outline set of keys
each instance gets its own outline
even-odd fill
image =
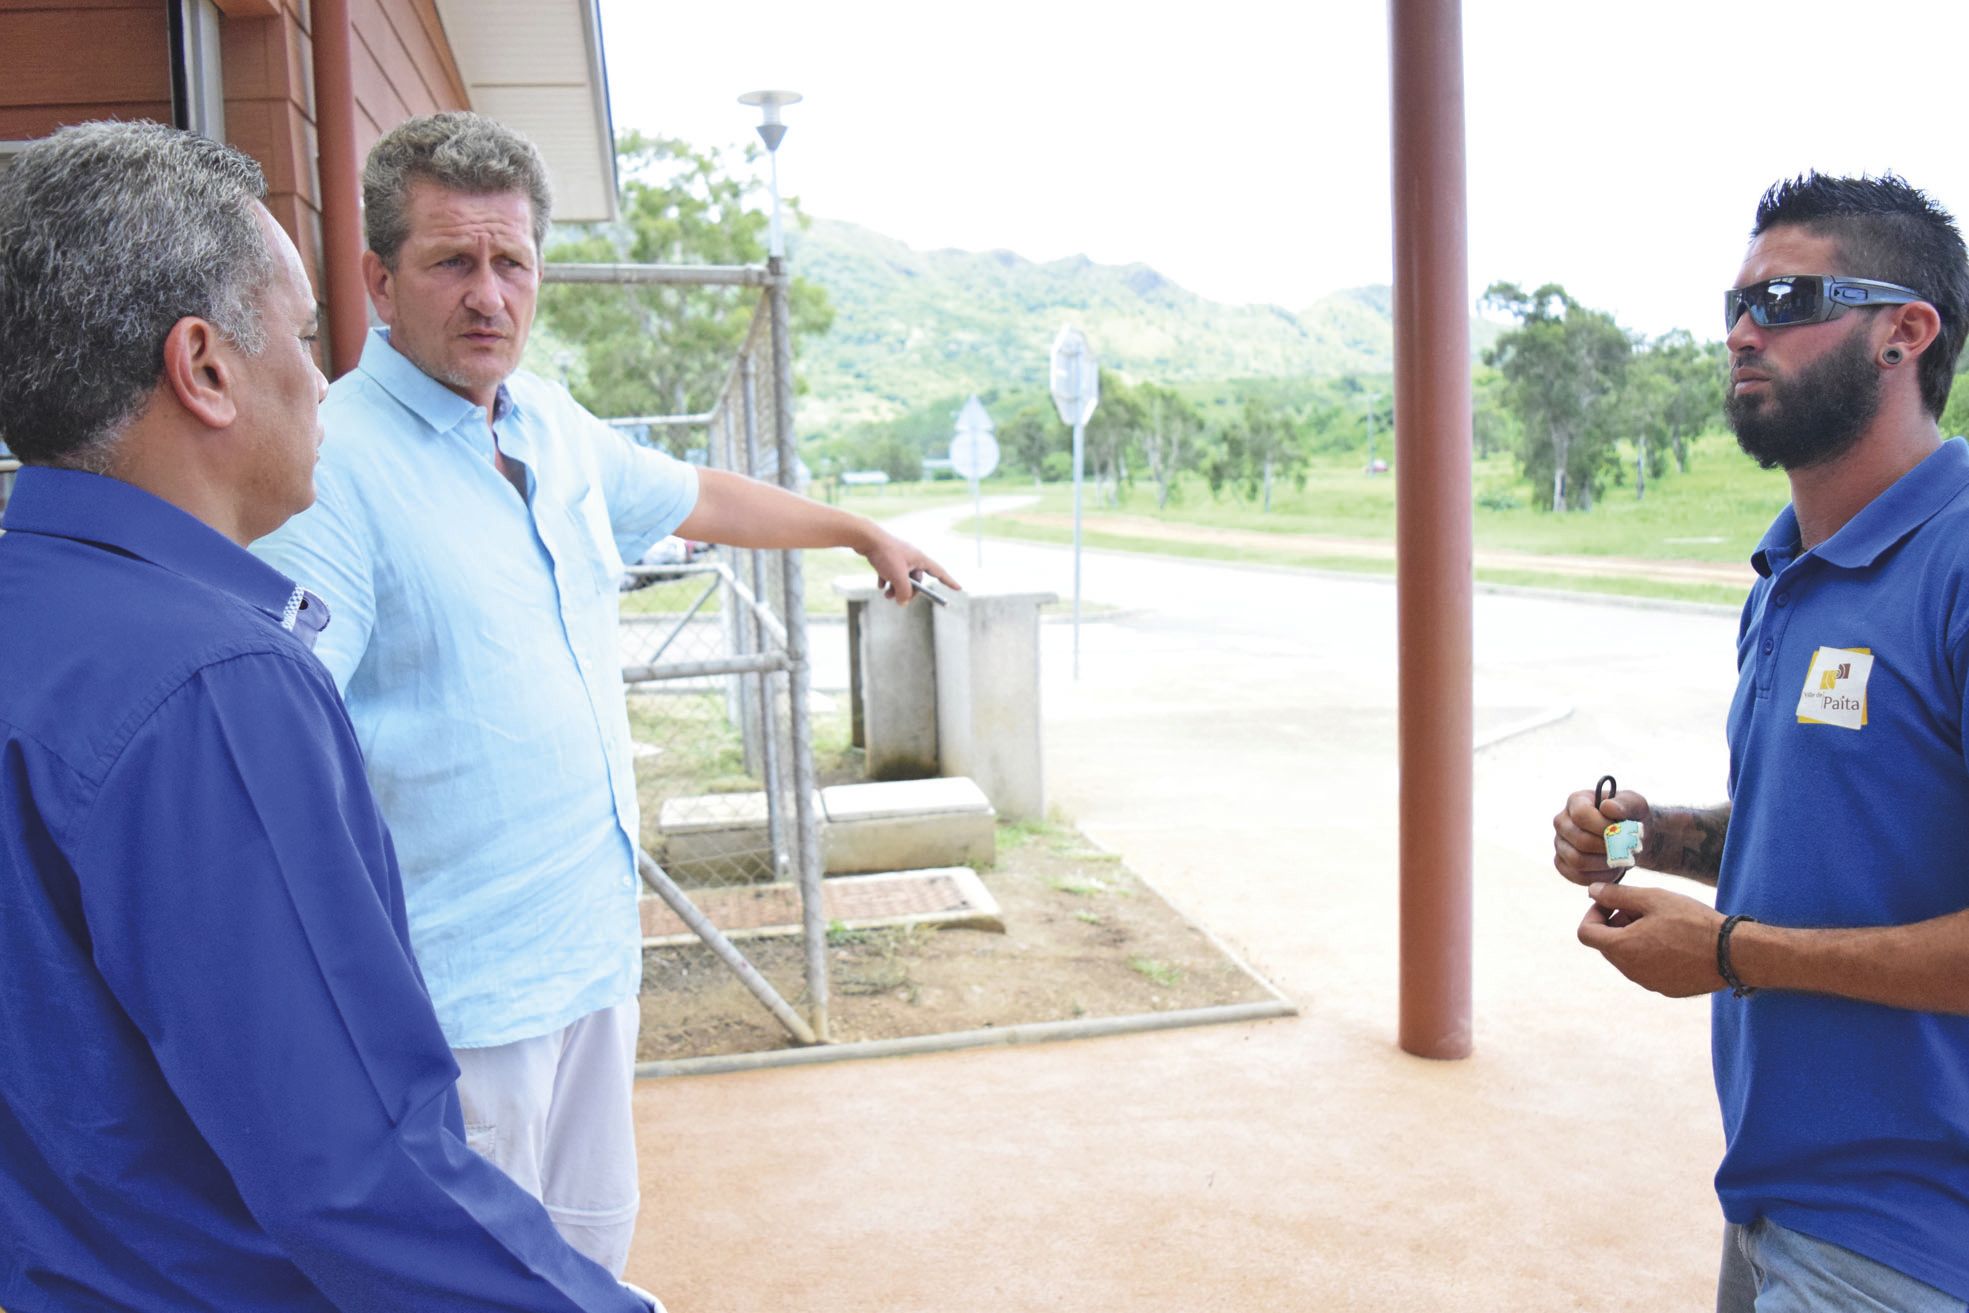
[[[1643,839],[1643,825],[1640,821],[1625,820],[1607,824],[1603,832],[1607,855],[1607,866],[1611,868],[1632,868],[1636,866]],[[1615,777],[1606,774],[1596,783],[1595,796],[1596,809],[1605,800],[1614,796],[1617,791]]]

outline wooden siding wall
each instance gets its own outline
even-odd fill
[[[0,0],[0,140],[42,137],[64,124],[105,117],[171,120],[169,35],[164,0]],[[318,294],[321,290],[321,205],[314,117],[313,61],[308,0],[276,0],[269,15],[223,17],[221,54],[227,139],[261,163],[269,184],[268,208],[296,242]],[[381,135],[413,115],[469,106],[433,0],[352,0],[358,155],[364,155]]]
[[[468,107],[467,92],[451,54],[433,0],[352,0],[351,7],[355,37],[354,91],[357,109],[357,152],[363,156],[383,134],[412,116]]]
[[[268,183],[267,206],[296,243],[318,295],[321,285],[320,189],[315,164],[312,49],[307,32],[305,9],[293,0],[285,0],[277,14],[261,17],[230,17],[222,20],[221,54],[226,138],[261,164]]]
[[[165,5],[153,0],[0,0],[0,117],[0,141],[43,137],[64,124],[104,118],[171,120],[171,82]]]
[[[272,17],[225,20],[223,54],[228,138],[268,169],[269,208],[295,238],[319,294],[321,287],[320,193],[313,102],[313,57],[306,0],[282,0],[281,13]],[[357,111],[357,154],[364,155],[381,135],[413,115],[467,107],[466,95],[432,0],[353,0],[354,89]]]

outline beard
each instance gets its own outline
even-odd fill
[[[1847,341],[1815,364],[1791,377],[1772,377],[1762,392],[1743,397],[1730,390],[1725,397],[1725,413],[1742,450],[1766,469],[1781,468],[1790,471],[1827,463],[1850,451],[1875,416],[1880,406],[1881,378],[1863,334],[1853,333]]]

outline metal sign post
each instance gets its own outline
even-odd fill
[[[1074,517],[1073,549],[1074,553],[1073,677],[1078,680],[1081,600],[1082,506],[1085,425],[1098,403],[1098,363],[1090,346],[1078,329],[1070,325],[1063,328],[1056,338],[1051,353],[1050,390],[1061,418],[1073,431]]]
[[[994,436],[994,426],[979,398],[974,393],[961,410],[956,423],[956,434],[948,454],[955,471],[970,481],[974,499],[974,532],[976,536],[977,565],[982,566],[982,540],[981,481],[996,469],[1000,458],[1000,450]]]

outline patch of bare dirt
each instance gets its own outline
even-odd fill
[[[1070,827],[1000,826],[997,865],[979,874],[1002,908],[1007,933],[917,927],[831,933],[827,947],[832,985],[830,1016],[835,1041],[850,1042],[1081,1018],[1137,1014],[1261,1000],[1268,992],[1134,875]],[[760,1051],[791,1045],[783,1029],[706,948],[693,946],[646,950],[639,1059],[654,1060]],[[743,942],[743,951],[796,1008],[805,1011],[803,944],[792,937]]]

